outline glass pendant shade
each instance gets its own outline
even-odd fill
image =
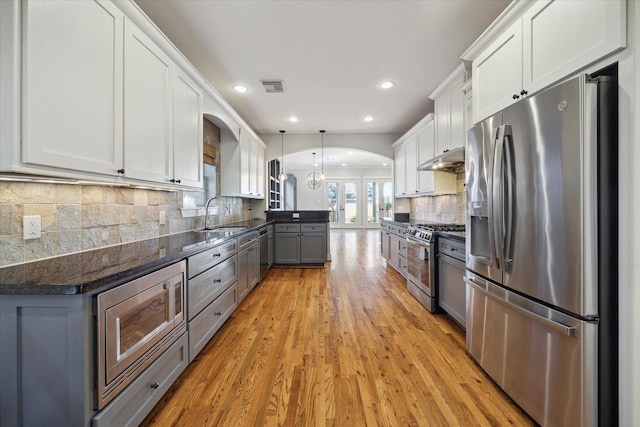
[[[280,170],[280,174],[279,172],[278,178],[281,182],[287,179],[287,175],[284,168],[284,145],[283,141],[285,130],[280,130],[281,138],[281,161],[280,166],[281,164]]]

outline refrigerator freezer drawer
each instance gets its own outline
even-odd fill
[[[550,318],[563,318],[560,323],[523,308],[517,301],[523,298],[472,275],[465,279],[469,293],[467,309],[467,350],[497,384],[537,422],[545,426],[589,426],[597,424],[597,388],[596,355],[597,326],[556,312]]]

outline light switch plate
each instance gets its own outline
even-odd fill
[[[41,238],[41,219],[40,215],[24,215],[23,218],[23,236],[24,240],[35,239]]]

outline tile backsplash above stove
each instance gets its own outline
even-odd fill
[[[432,197],[419,197],[410,199],[411,206],[410,209],[412,220],[417,222],[421,221],[430,223],[465,224],[466,209],[464,185],[465,176],[463,171],[458,173],[456,182],[458,194],[452,195],[444,195]]]

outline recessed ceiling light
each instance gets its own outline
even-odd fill
[[[385,89],[389,89],[395,86],[395,83],[392,81],[384,81],[379,84],[379,86],[380,88]]]
[[[297,122],[300,120],[296,117],[294,116],[290,116],[288,120],[293,123]]]
[[[248,91],[248,89],[246,86],[239,84],[237,84],[233,86],[233,88],[234,90],[240,93],[244,93]]]
[[[373,117],[369,116],[365,116],[363,120],[366,122],[370,122],[373,121]]]
[[[382,166],[385,167],[389,165],[387,163],[383,163]]]
[[[348,154],[351,155],[353,154],[353,151],[348,151]]]
[[[344,167],[348,165],[346,163],[342,163],[343,168]]]

